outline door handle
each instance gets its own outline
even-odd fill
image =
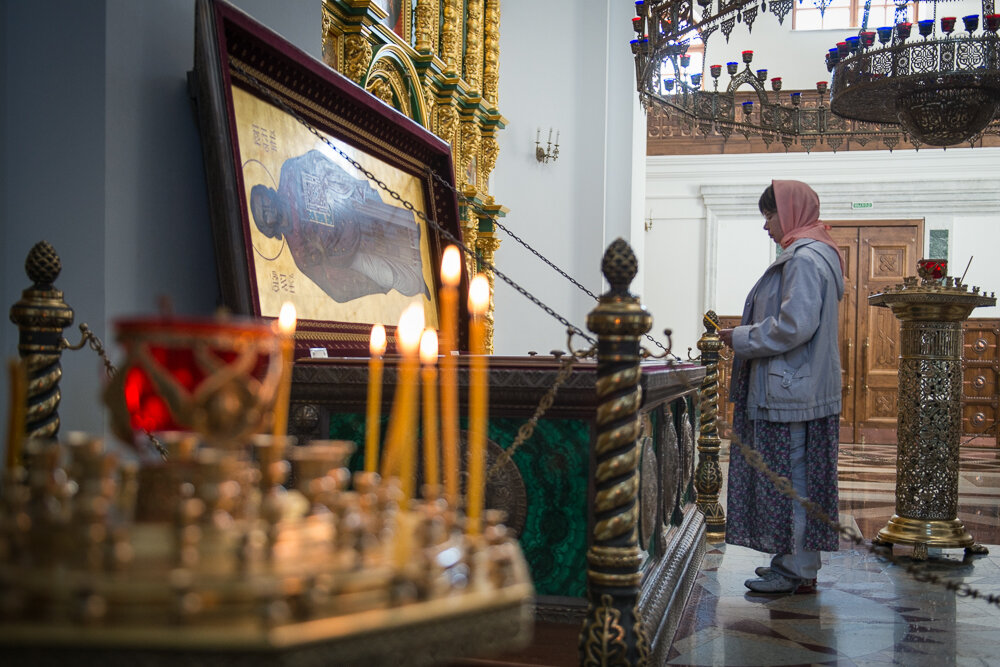
[[[869,389],[867,381],[868,359],[868,353],[870,345],[869,337],[866,337],[862,350],[862,371],[864,379],[863,387],[866,393]]]

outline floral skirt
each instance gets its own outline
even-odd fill
[[[790,476],[790,423],[746,419],[746,394],[749,384],[749,363],[743,363],[734,386],[734,418],[728,477],[726,542],[773,554],[792,553],[793,501],[779,492],[765,475],[751,467],[741,451],[740,443],[758,451],[769,469],[786,478]],[[807,497],[835,521],[838,516],[837,460],[839,449],[839,414],[806,422]],[[804,545],[807,550],[834,551],[838,549],[839,537],[837,528],[807,515]]]

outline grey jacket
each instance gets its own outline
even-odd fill
[[[739,363],[750,363],[750,384],[747,400],[748,418],[782,422],[806,421],[841,413],[841,370],[838,340],[838,303],[844,292],[843,276],[837,254],[829,245],[810,239],[800,239],[788,247],[765,272],[748,296],[740,325],[734,329],[732,340],[735,355],[732,378],[738,378]]]

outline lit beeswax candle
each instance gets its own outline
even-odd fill
[[[440,299],[441,327],[441,349],[442,353],[440,373],[441,401],[441,430],[444,465],[444,477],[445,495],[451,507],[457,507],[459,499],[459,448],[458,430],[459,422],[457,364],[452,352],[458,349],[457,336],[458,288],[461,275],[461,258],[457,246],[451,245],[445,249],[442,259]]]
[[[470,352],[469,405],[469,450],[467,505],[468,533],[479,534],[485,491],[485,453],[488,410],[488,364],[486,354],[486,323],[485,318],[489,297],[489,286],[486,277],[479,273],[471,282],[469,293],[470,331]]]
[[[422,304],[415,303],[406,308],[400,318],[396,333],[400,359],[397,376],[397,384],[387,437],[387,453],[383,463],[383,476],[389,476],[398,467],[405,504],[414,497],[416,446],[414,439],[416,427],[416,403],[418,398],[419,365],[418,350],[421,333],[424,328],[424,316]]]
[[[281,336],[282,356],[282,375],[280,381],[274,409],[273,436],[282,437],[286,435],[289,409],[293,364],[294,342],[294,334],[296,327],[296,311],[294,305],[290,302],[285,302],[281,307],[278,320],[278,330]]]
[[[382,355],[384,354],[387,345],[385,330],[383,324],[375,324],[372,328],[370,339],[370,352],[367,402],[365,452],[365,472],[376,472],[378,467],[378,448],[380,429],[380,408],[382,389],[383,363]]]
[[[424,476],[427,487],[435,498],[438,494],[439,474],[439,459],[438,450],[439,442],[437,404],[437,380],[438,340],[436,331],[432,329],[425,329],[420,342],[420,359],[422,363],[423,407]]]

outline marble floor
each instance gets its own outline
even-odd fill
[[[903,569],[911,561],[909,547],[895,546],[896,564],[844,541],[839,552],[824,553],[817,594],[775,597],[757,596],[742,586],[757,565],[767,565],[769,556],[748,549],[721,544],[711,544],[678,628],[667,664],[744,666],[801,665],[903,665],[943,667],[950,665],[1000,665],[1000,606],[958,596],[942,587],[916,581]],[[963,447],[960,464],[959,517],[977,541],[990,547],[989,555],[965,558],[964,550],[931,550],[925,568],[941,577],[964,582],[984,593],[1000,594],[1000,452],[996,448]],[[868,540],[883,526],[894,511],[895,445],[841,445],[839,478],[841,523],[856,526]]]

